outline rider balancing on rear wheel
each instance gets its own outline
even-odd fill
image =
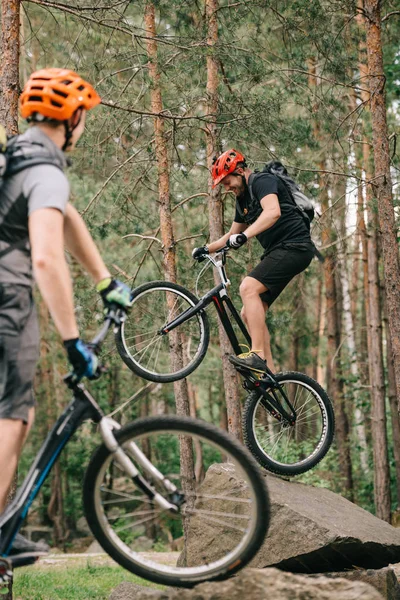
[[[68,165],[64,153],[73,150],[85,127],[86,112],[100,103],[100,98],[92,86],[72,71],[65,69],[44,69],[31,75],[20,98],[20,113],[33,125],[16,140],[23,154],[37,159],[37,164],[5,177],[1,190],[0,217],[0,502],[0,513],[4,510],[8,491],[25,441],[34,419],[34,403],[32,385],[36,363],[39,355],[39,336],[37,318],[32,299],[32,266],[36,281],[61,337],[74,372],[79,376],[96,377],[99,362],[93,351],[80,339],[74,312],[72,289],[70,275],[64,252],[64,245],[93,278],[105,304],[114,303],[126,308],[130,303],[130,289],[125,284],[112,279],[79,213],[69,203],[69,184],[62,170]],[[11,554],[49,550],[46,544],[35,544],[18,535],[15,539]]]
[[[311,240],[309,228],[290,195],[287,188],[278,176],[268,173],[253,173],[247,166],[245,157],[238,151],[230,149],[219,156],[214,162],[212,170],[213,188],[221,183],[227,192],[233,192],[236,197],[236,211],[233,223],[228,233],[206,246],[194,249],[192,254],[195,259],[201,259],[204,254],[213,253],[225,245],[237,250],[252,237],[256,237],[264,249],[261,261],[243,280],[240,286],[240,294],[243,302],[242,317],[248,327],[252,342],[251,352],[231,357],[231,362],[236,366],[242,366],[258,373],[265,372],[265,360],[273,373],[275,369],[271,353],[270,336],[265,320],[265,313],[294,276],[306,269],[314,256],[314,246]],[[249,183],[252,187],[252,195],[249,191]]]

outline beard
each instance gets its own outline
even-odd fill
[[[233,191],[236,197],[238,198],[244,196],[246,190],[248,186],[247,185],[246,179],[242,174],[241,178],[241,182],[239,185],[235,186],[235,188]]]

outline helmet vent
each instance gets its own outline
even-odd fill
[[[41,96],[29,96],[29,101],[37,102],[41,102],[43,101]]]
[[[68,96],[68,94],[59,90],[55,89],[52,90],[54,94],[61,96],[64,98],[67,98]]]
[[[52,99],[51,100],[51,104],[56,107],[61,108],[62,108],[62,104]]]

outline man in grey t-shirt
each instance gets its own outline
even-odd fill
[[[17,143],[30,152],[40,152],[50,158],[51,164],[42,164],[30,167],[7,177],[0,191],[0,372],[0,513],[4,510],[8,491],[25,441],[34,418],[33,377],[39,351],[39,335],[36,314],[32,299],[32,281],[33,275],[63,341],[73,370],[79,377],[96,375],[98,360],[93,351],[80,339],[74,312],[71,279],[64,251],[64,245],[93,278],[106,305],[111,302],[126,308],[130,303],[130,289],[122,283],[112,279],[79,213],[69,203],[69,184],[63,172],[66,162],[64,152],[73,150],[84,130],[86,112],[100,103],[100,98],[92,86],[75,73],[66,69],[44,69],[31,75],[20,98],[20,114],[34,125],[17,138]],[[47,549],[17,535],[10,554],[38,551]]]

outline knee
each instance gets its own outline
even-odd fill
[[[248,297],[256,293],[256,290],[250,278],[246,277],[242,282],[240,285],[239,289],[240,295],[242,299],[246,297]]]

